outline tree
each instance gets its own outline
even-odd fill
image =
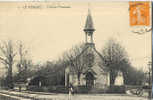
[[[16,81],[21,82],[26,82],[28,76],[28,72],[31,72],[29,71],[32,66],[32,61],[29,59],[28,59],[27,55],[28,57],[28,53],[27,48],[26,50],[22,42],[19,42],[18,46],[20,47],[18,47],[19,61],[17,62],[18,74],[15,76],[17,76],[16,79]]]
[[[126,85],[142,85],[145,81],[146,77],[144,72],[140,70],[138,70],[132,66],[127,67],[123,72],[124,82]]]
[[[0,58],[1,62],[4,64],[8,71],[7,78],[7,84],[9,88],[13,88],[13,83],[12,72],[12,68],[14,63],[14,59],[16,55],[16,53],[13,46],[14,46],[11,40],[10,40],[6,42],[2,42],[4,43],[0,45],[0,50],[2,54],[2,56]]]
[[[65,85],[65,62],[63,62],[63,59],[59,59],[59,60],[52,62],[54,61],[50,62],[52,61],[47,61],[46,63],[42,64],[39,70],[37,70],[34,76],[35,76],[34,79],[33,78],[30,84],[31,85],[37,84],[38,82],[38,78],[40,82],[41,79],[41,81],[43,86],[54,86],[61,85]],[[43,76],[43,80],[42,78]]]
[[[82,73],[83,75],[83,71],[87,62],[83,60],[86,60],[82,57],[86,57],[84,56],[86,55],[82,56],[83,52],[85,49],[85,44],[80,44],[78,45],[77,45],[71,48],[70,51],[64,53],[64,58],[62,59],[66,59],[67,62],[68,60],[70,67],[71,65],[71,70],[72,68],[73,72],[77,74],[78,84],[79,86],[80,84],[80,78]]]
[[[115,39],[111,38],[107,43],[102,50],[101,54],[102,56],[102,65],[108,68],[108,69],[110,73],[110,85],[114,85],[115,79],[117,75],[119,70],[123,72],[124,68],[125,70],[128,64],[129,66],[129,62],[127,52],[125,50]]]

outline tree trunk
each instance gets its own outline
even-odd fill
[[[110,86],[114,85],[115,83],[115,73],[111,68],[110,73]]]
[[[9,88],[12,89],[13,87],[13,83],[12,70],[12,64],[10,64],[8,70],[8,78],[7,83]]]
[[[78,84],[80,87],[80,79],[81,73],[78,73]]]

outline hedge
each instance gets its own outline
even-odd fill
[[[114,86],[110,86],[107,91],[106,93],[126,93],[126,89],[125,86],[118,86],[112,85]]]
[[[125,86],[112,86],[108,87],[104,90],[105,89],[95,88],[89,88],[85,86],[76,86],[78,87],[74,87],[74,93],[78,93],[79,95],[79,93],[83,94],[90,93],[125,93],[126,89]],[[36,92],[44,92],[59,93],[68,93],[69,91],[68,87],[62,86],[56,86],[42,87],[34,86],[30,86],[29,85],[28,90]]]

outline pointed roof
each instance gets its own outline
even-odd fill
[[[93,22],[91,14],[90,9],[88,9],[88,13],[85,25],[84,31],[93,30],[94,31],[95,30],[93,24]]]
[[[95,71],[91,68],[87,67],[89,68],[85,69],[83,74],[88,74],[86,73],[90,72],[94,75],[97,75]]]

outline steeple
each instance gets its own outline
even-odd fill
[[[92,18],[90,9],[88,7],[88,13],[85,25],[84,30],[86,36],[85,40],[86,38],[86,43],[93,43],[93,32],[95,31]]]

